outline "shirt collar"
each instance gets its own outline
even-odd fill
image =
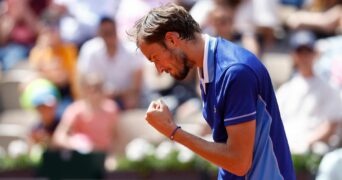
[[[204,35],[205,44],[204,47],[203,66],[203,70],[202,71],[199,67],[198,70],[198,75],[201,82],[202,83],[208,83],[212,81],[214,77],[214,53],[216,46],[216,38],[210,37],[209,35],[205,34]],[[202,73],[203,71],[203,75]]]

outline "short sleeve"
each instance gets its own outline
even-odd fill
[[[62,121],[62,124],[68,125],[71,129],[69,130],[73,131],[79,122],[78,122],[80,114],[81,102],[82,101],[77,101],[72,104],[68,106],[63,114],[61,121]]]
[[[256,76],[254,72],[246,65],[238,64],[230,67],[223,73],[220,79],[220,83],[221,85],[219,91],[218,106],[222,114],[225,126],[232,125],[256,119],[256,107],[257,97],[258,93],[257,88],[258,85]]]

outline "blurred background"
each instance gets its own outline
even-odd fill
[[[159,74],[152,63],[146,60],[134,43],[128,39],[127,33],[137,20],[154,7],[171,2],[178,4],[186,8],[200,25],[204,33],[214,36],[220,36],[234,42],[256,54],[270,72],[291,150],[298,179],[330,179],[335,180],[342,179],[342,102],[342,0],[119,0],[0,0],[0,179],[16,178],[36,179],[216,179],[216,168],[184,147],[174,143],[151,128],[144,120],[145,112],[150,101],[162,98],[169,107],[174,116],[174,120],[185,130],[211,141],[211,132],[201,114],[202,105],[199,93],[196,69],[192,71],[184,81],[176,81],[166,74]]]

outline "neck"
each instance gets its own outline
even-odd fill
[[[116,47],[112,46],[107,46],[107,52],[110,57],[113,57],[115,55],[116,51]]]
[[[197,33],[194,40],[185,42],[187,43],[185,50],[186,48],[187,55],[194,65],[194,66],[199,68],[203,68],[204,47],[205,43],[205,38],[203,34],[199,33]]]
[[[306,78],[309,78],[314,76],[314,74],[312,70],[300,70],[301,75]]]

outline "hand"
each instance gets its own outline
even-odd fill
[[[161,133],[168,137],[170,136],[173,130],[177,127],[175,123],[173,121],[171,113],[168,108],[166,104],[161,100],[157,100],[159,101],[152,101],[146,113],[145,119],[146,119],[148,123]]]
[[[44,144],[48,144],[50,140],[50,135],[44,130],[38,129],[40,130],[35,130],[31,133],[31,137],[35,143]]]

